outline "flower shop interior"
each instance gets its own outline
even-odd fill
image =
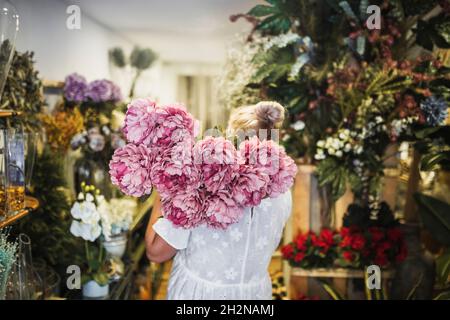
[[[70,0],[0,0],[0,98],[1,144],[0,187],[0,299],[112,299],[160,300],[166,298],[171,262],[151,263],[146,256],[145,234],[156,196],[156,190],[136,197],[124,195],[111,180],[109,163],[115,151],[127,143],[123,127],[128,104],[135,99],[148,97],[159,104],[182,103],[199,122],[201,134],[210,128],[226,128],[231,110],[263,101],[276,101],[284,107],[285,115],[278,140],[298,168],[292,188],[292,211],[269,267],[274,300],[307,300],[450,299],[450,119],[448,111],[450,98],[450,2],[446,0],[235,0],[219,1],[197,0]]]

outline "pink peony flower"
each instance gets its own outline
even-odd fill
[[[215,194],[210,194],[206,196],[204,204],[204,213],[207,224],[212,227],[215,228],[225,229],[231,224],[238,222],[242,216],[244,212],[244,208],[238,205],[229,192],[223,190]]]
[[[269,176],[261,171],[252,166],[246,165],[240,165],[238,176],[233,183],[232,189],[232,193],[233,197],[237,203],[242,206],[247,207],[251,207],[258,206],[262,200],[267,194],[267,186],[269,182]]]
[[[202,174],[203,181],[207,191],[215,193],[226,188],[237,175],[239,168],[237,154],[236,150],[232,143],[222,137],[208,137],[196,143],[193,149],[194,163]]]
[[[164,151],[162,154],[156,156],[154,163],[151,169],[151,179],[158,192],[163,196],[168,197],[173,196],[179,193],[191,191],[200,188],[201,175],[196,166],[194,166],[191,155],[190,150],[192,150],[192,144],[179,143],[173,147]]]
[[[113,184],[118,186],[122,192],[128,195],[139,197],[145,194],[150,194],[152,190],[152,186],[150,178],[150,169],[153,157],[149,149],[143,145],[138,146],[131,144],[127,144],[127,145],[116,150],[109,165],[110,169],[109,173]]]
[[[181,227],[186,229],[193,228],[204,222],[203,207],[203,200],[204,196],[196,190],[185,191],[181,190],[173,196],[167,197],[162,197],[162,210],[164,217],[171,221],[176,226]]]

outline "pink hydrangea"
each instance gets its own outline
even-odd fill
[[[223,190],[215,194],[210,194],[206,196],[204,204],[204,213],[206,221],[208,225],[214,228],[225,229],[230,225],[235,223],[239,221],[242,216],[244,212],[244,208],[237,203],[232,196],[228,191]]]
[[[178,144],[156,156],[154,163],[151,169],[151,180],[158,191],[162,196],[169,197],[181,192],[194,190],[200,187],[201,176],[196,166],[194,166],[191,155],[192,144],[188,143],[178,143]]]
[[[280,155],[280,169],[277,174],[270,176],[271,181],[267,186],[267,193],[269,197],[274,198],[286,192],[293,185],[294,181],[297,171],[297,166],[293,159],[287,155],[282,149]]]
[[[271,140],[265,140],[261,141],[256,137],[254,137],[242,143],[239,148],[240,155],[244,160],[245,164],[255,168],[262,173],[269,176],[269,180],[267,184],[267,195],[272,198],[276,197],[285,192],[292,186],[297,170],[295,163],[289,156],[287,156],[283,148]]]
[[[135,99],[128,105],[124,124],[123,131],[128,141],[137,144],[141,144],[143,143],[148,146],[148,138],[152,135],[152,131],[155,126],[157,122],[156,103],[148,99]]]
[[[109,165],[110,169],[109,173],[113,184],[119,187],[122,192],[128,195],[139,197],[145,194],[150,194],[152,190],[152,185],[150,177],[150,169],[153,157],[149,149],[143,145],[138,146],[131,144],[127,144],[127,145],[116,150]]]
[[[197,142],[194,147],[193,150],[194,161],[197,167],[202,174],[203,180],[207,191],[215,193],[226,188],[232,181],[238,172],[239,166],[237,162],[237,151],[232,143],[222,137],[209,137]]]
[[[233,183],[232,190],[232,195],[239,205],[246,207],[251,207],[258,206],[262,200],[267,194],[267,186],[269,182],[269,176],[256,168],[252,166],[246,165],[240,165],[238,175],[235,179]]]
[[[186,191],[180,191],[178,193],[170,197],[162,197],[162,210],[164,217],[171,221],[175,226],[187,229],[193,228],[203,223],[204,222],[203,207],[203,200],[204,196],[196,190]]]
[[[144,144],[149,147],[166,149],[186,139],[193,139],[196,133],[197,124],[194,118],[187,111],[183,105],[177,105],[157,106],[154,102],[144,99],[139,99],[132,102],[128,107],[125,121],[125,125],[123,130],[128,140],[136,144]]]
[[[245,164],[252,166],[261,170],[266,174],[270,176],[275,174],[279,171],[280,167],[280,153],[283,149],[281,147],[271,140],[265,140],[261,141],[255,136],[245,141],[240,144],[239,149],[240,156]]]

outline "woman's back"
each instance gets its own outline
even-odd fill
[[[273,253],[279,244],[284,226],[291,210],[291,195],[289,191],[284,194],[274,199],[264,199],[259,206],[245,209],[245,214],[239,222],[224,230],[216,230],[203,226],[190,230],[175,229],[166,222],[157,223],[154,227],[157,232],[170,243],[171,242],[180,249],[175,258],[169,285],[169,299],[271,299],[271,285],[268,273],[268,267]]]

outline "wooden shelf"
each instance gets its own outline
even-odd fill
[[[344,268],[327,268],[307,269],[297,268],[293,267],[291,271],[292,276],[306,277],[327,278],[364,278],[365,274],[363,270],[350,269]],[[381,270],[382,277],[385,279],[393,278],[394,274],[393,270]]]
[[[0,118],[10,117],[19,116],[22,114],[20,113],[22,112],[13,110],[7,109],[0,109]]]
[[[39,201],[35,198],[30,196],[26,196],[25,199],[25,208],[21,210],[21,211],[14,215],[6,218],[5,220],[1,221],[0,222],[0,228],[2,228],[12,224],[27,215],[32,211],[38,208],[39,206]]]

